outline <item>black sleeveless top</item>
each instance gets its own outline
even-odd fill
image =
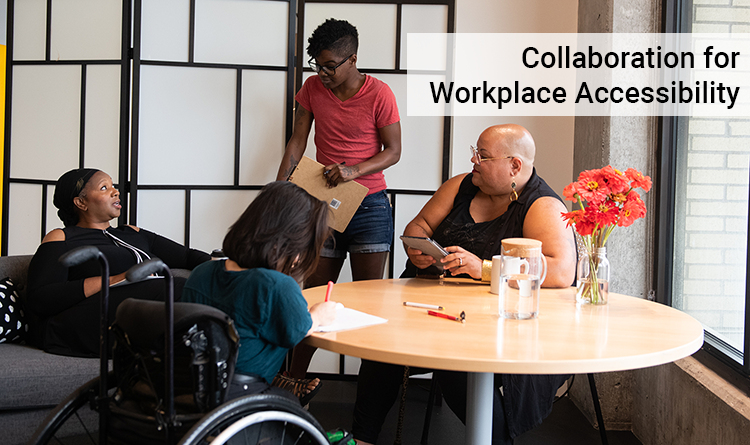
[[[471,202],[480,189],[472,183],[473,174],[468,174],[461,183],[450,213],[437,227],[432,238],[442,246],[459,246],[483,259],[491,260],[493,255],[501,254],[501,241],[506,238],[523,237],[523,224],[527,213],[532,204],[538,199],[544,197],[554,197],[562,202],[561,198],[554,192],[542,178],[537,175],[535,168],[530,178],[517,200],[510,203],[505,213],[493,220],[477,223],[473,219],[470,213]],[[407,265],[402,277],[415,277],[418,269],[407,259]],[[419,274],[439,274],[438,269],[432,266]]]
[[[459,246],[473,253],[483,259],[490,259],[501,252],[501,239],[523,236],[523,224],[527,213],[532,204],[539,198],[550,196],[562,201],[559,197],[534,170],[530,179],[517,200],[510,203],[506,213],[493,220],[480,223],[475,223],[469,212],[470,203],[480,189],[472,184],[472,174],[467,175],[462,182],[454,201],[452,210],[436,229],[433,238],[442,246]],[[555,392],[570,375],[543,375],[495,374],[495,387],[502,386],[504,390],[503,402],[505,419],[511,437],[515,437],[541,423],[550,413]],[[407,266],[401,278],[416,276],[417,268],[408,260]],[[432,266],[420,272],[420,274],[440,274],[436,267]]]

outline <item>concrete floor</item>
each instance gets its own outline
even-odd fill
[[[563,397],[556,402],[551,415],[538,427],[516,438],[515,445],[601,445],[600,431],[594,429],[570,399]],[[353,410],[356,393],[356,381],[346,381],[324,380],[321,389],[308,406],[308,410],[320,423],[326,432],[341,427],[351,431]],[[420,444],[426,408],[430,380],[411,379],[407,393],[407,397],[402,434],[402,445]],[[445,404],[434,407],[428,439],[429,445],[452,445],[464,443],[465,427]],[[398,409],[397,403],[387,417],[382,432],[376,445],[393,445],[396,434]],[[630,432],[608,431],[608,441],[610,445],[641,445],[641,442]],[[63,439],[62,443],[68,445],[93,445],[96,441],[82,435]],[[97,426],[95,422],[89,425],[90,431],[96,431]]]
[[[576,445],[601,443],[599,431],[593,428],[569,398],[561,398],[554,406],[552,414],[538,427],[516,438],[515,445]],[[326,431],[341,427],[350,431],[356,390],[356,382],[324,380],[322,388],[309,405],[309,412],[314,415]],[[402,436],[402,443],[407,445],[420,443],[429,388],[429,380],[416,381],[412,378],[407,393],[407,398]],[[445,404],[434,408],[428,439],[430,445],[451,445],[464,443],[465,427]],[[376,445],[393,445],[396,432],[398,407],[396,404],[389,414]],[[611,431],[607,434],[609,445],[641,445],[640,441],[630,432]]]

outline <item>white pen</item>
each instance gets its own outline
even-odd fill
[[[430,309],[441,310],[445,309],[441,306],[428,304],[417,303],[411,302],[403,302],[404,307],[405,306],[421,308]]]

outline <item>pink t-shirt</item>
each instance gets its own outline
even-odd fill
[[[320,80],[319,76],[315,75],[307,79],[295,98],[302,107],[313,113],[315,125],[315,141],[317,152],[317,161],[325,165],[344,162],[348,165],[354,165],[373,157],[383,149],[379,133],[379,129],[400,121],[395,95],[384,82],[367,75],[364,84],[354,96],[342,102],[331,90],[325,88]],[[355,180],[368,188],[370,194],[386,189],[386,185],[383,173],[381,171],[360,177]]]

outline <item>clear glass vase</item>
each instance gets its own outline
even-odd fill
[[[608,289],[610,274],[610,265],[606,255],[606,247],[595,247],[591,249],[585,249],[579,260],[577,267],[577,283],[576,302],[584,304],[593,304],[602,305],[607,303],[609,290]]]

